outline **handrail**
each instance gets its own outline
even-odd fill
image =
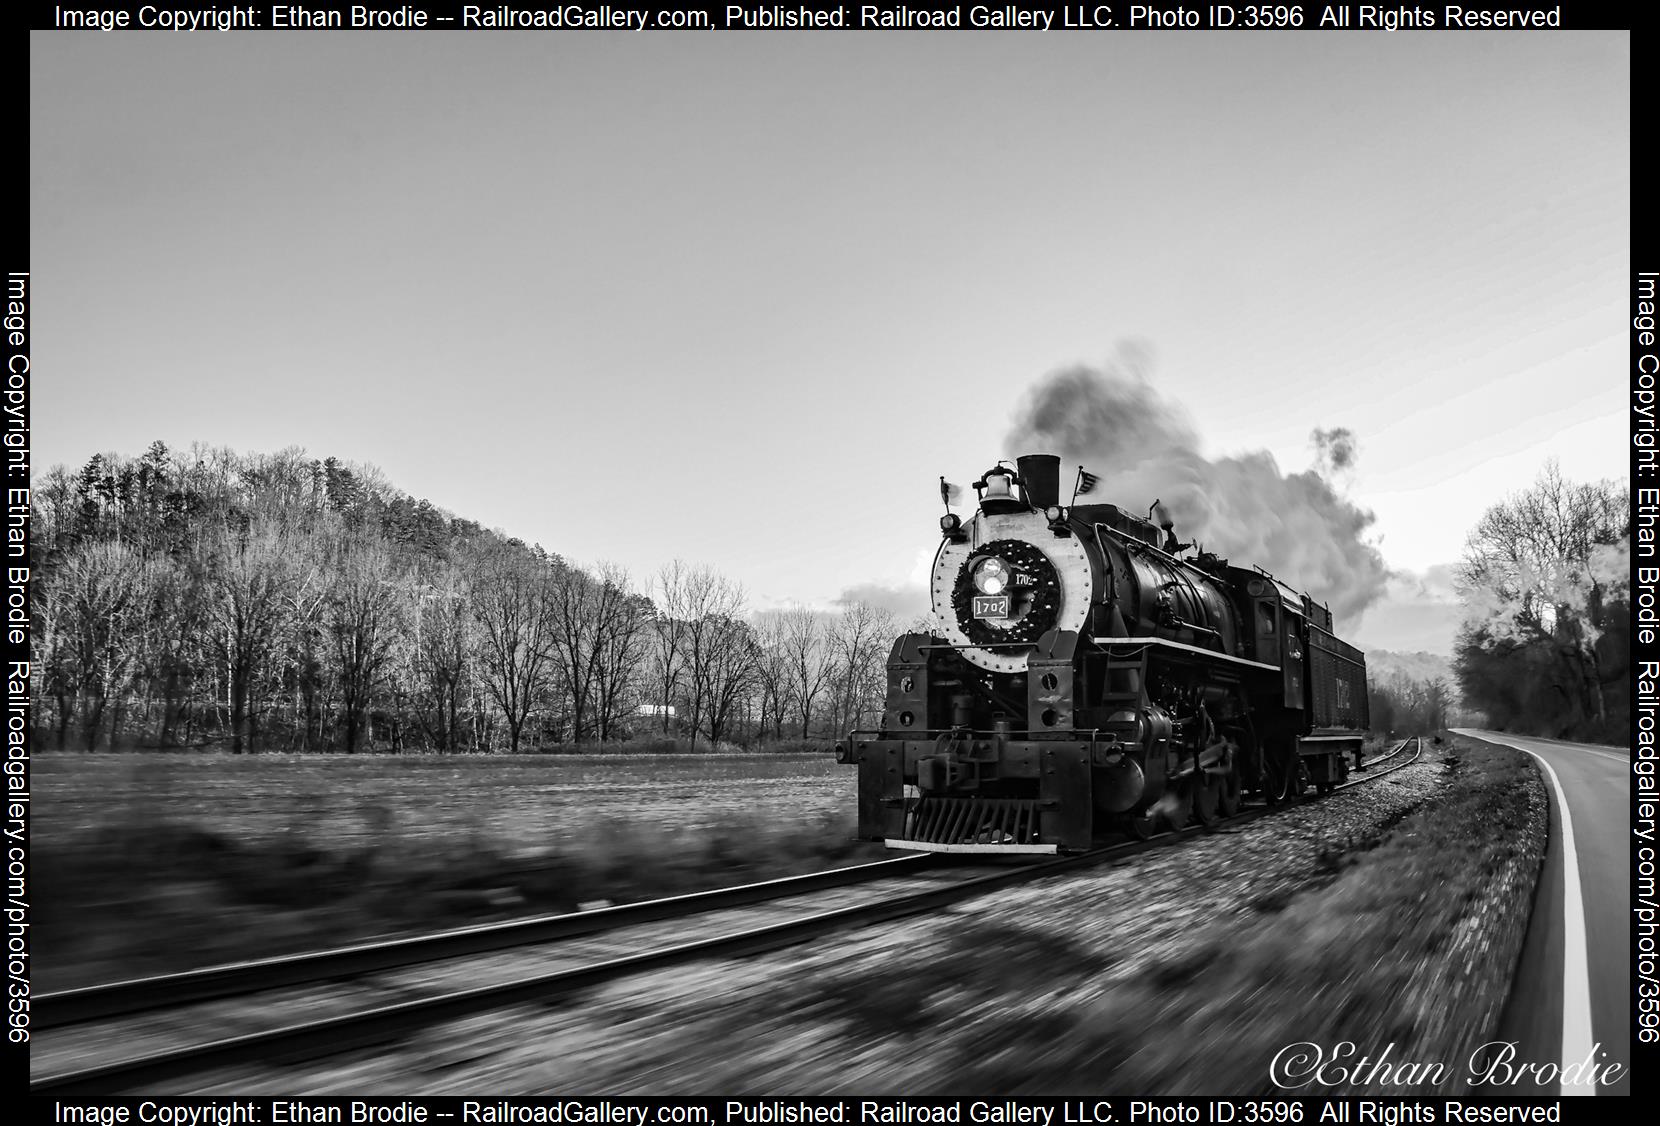
[[[1003,731],[962,728],[917,729],[900,732],[887,732],[880,729],[854,729],[841,742],[849,742],[863,735],[877,741],[920,741],[937,738],[942,735],[953,735],[971,739],[994,738],[999,735],[1029,741],[1055,742],[1060,741],[1119,742],[1117,734],[1103,729],[1028,729]],[[1051,737],[1033,741],[1032,736]],[[1069,739],[1055,738],[1068,735]]]

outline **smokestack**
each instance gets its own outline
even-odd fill
[[[1060,456],[1049,454],[1027,454],[1017,458],[1018,473],[1024,485],[1026,498],[1029,504],[1040,511],[1051,506],[1058,505]]]

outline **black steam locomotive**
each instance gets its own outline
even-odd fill
[[[935,631],[899,637],[889,657],[887,698],[880,730],[854,732],[838,748],[838,760],[859,766],[859,836],[907,849],[990,852],[1083,851],[1111,831],[1143,836],[1193,820],[1206,825],[1237,810],[1246,792],[1277,801],[1314,786],[1323,794],[1345,779],[1368,722],[1364,654],[1334,636],[1330,610],[1260,569],[1246,569],[1177,541],[1170,518],[1146,519],[1110,504],[1059,503],[1059,457],[1037,453],[991,469],[975,484],[979,510],[967,521],[947,512],[931,579]]]

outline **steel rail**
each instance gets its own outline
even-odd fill
[[[1334,791],[1345,789],[1374,780],[1416,763],[1422,755],[1423,741],[1421,736],[1406,739],[1397,747],[1383,755],[1371,760],[1363,772],[1366,777],[1359,778],[1351,777],[1348,781],[1337,786]],[[1379,770],[1376,767],[1404,751],[1409,744],[1414,746],[1410,757]]]
[[[520,1002],[560,997],[616,979],[695,960],[750,955],[809,941],[841,929],[915,915],[1008,885],[1025,882],[1159,847],[1199,830],[1192,826],[1182,832],[985,875],[894,898],[834,910],[716,938],[693,941],[521,980],[387,1005],[358,1012],[43,1076],[30,1082],[30,1093],[116,1094],[138,1083],[150,1084],[221,1067],[314,1056],[395,1040],[431,1023]]]
[[[1409,744],[1417,744],[1414,754],[1413,761],[1415,761],[1422,748],[1422,736],[1405,738],[1391,750],[1370,760],[1368,765],[1364,770],[1368,772],[1376,765],[1384,762],[1403,752]]]
[[[794,895],[890,877],[927,866],[934,858],[920,853],[836,869],[598,909],[479,925],[436,933],[247,961],[41,994],[33,1000],[33,1027],[47,1029],[291,986],[327,981],[453,957],[497,951],[531,943],[555,941],[714,910],[746,906]]]

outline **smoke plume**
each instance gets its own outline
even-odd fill
[[[1352,432],[1345,428],[1335,428],[1328,430],[1317,428],[1311,433],[1311,443],[1316,451],[1316,466],[1321,476],[1329,479],[1335,475],[1352,469],[1357,455],[1356,443]]]
[[[1229,558],[1235,566],[1258,565],[1331,607],[1340,633],[1352,632],[1364,610],[1383,595],[1389,572],[1378,550],[1362,538],[1375,517],[1338,494],[1320,471],[1283,474],[1270,453],[1261,451],[1209,460],[1198,452],[1198,435],[1180,407],[1163,399],[1138,373],[1145,361],[1141,353],[1121,354],[1119,362],[1101,370],[1079,366],[1046,376],[1017,413],[1008,441],[1010,454],[1053,452],[1065,459],[1062,483],[1079,463],[1103,480],[1089,501],[1111,502],[1142,516],[1157,498],[1174,518],[1177,537]],[[1353,434],[1341,428],[1313,433],[1318,465],[1328,473],[1349,470],[1355,459]]]

